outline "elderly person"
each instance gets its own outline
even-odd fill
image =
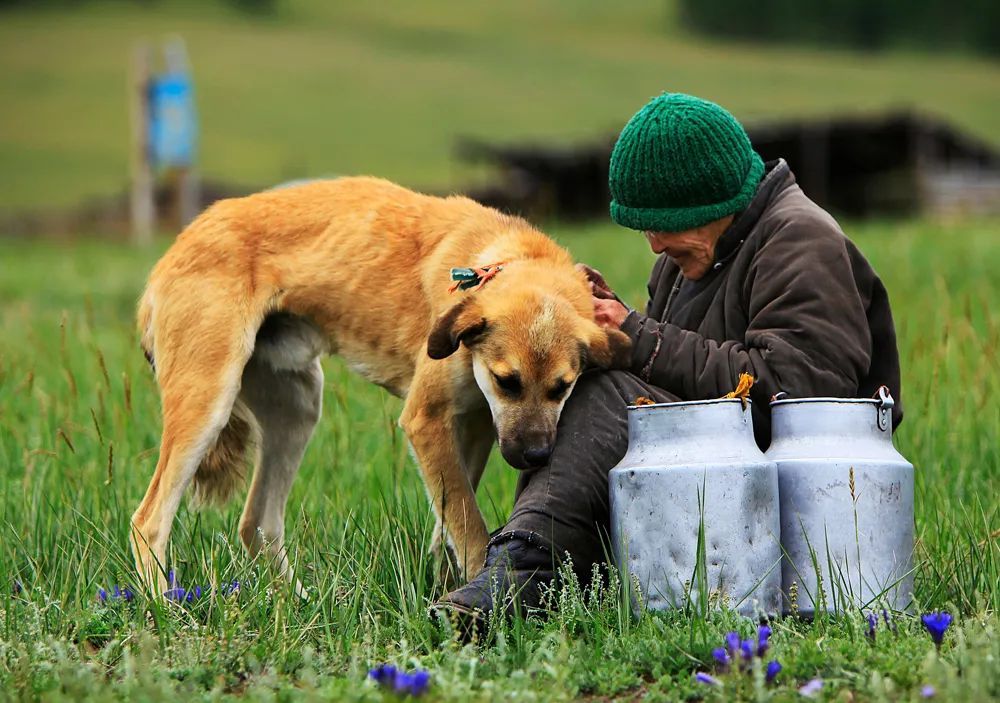
[[[585,267],[593,287],[595,316],[600,325],[622,329],[634,343],[629,371],[589,372],[580,378],[562,413],[556,445],[547,467],[521,474],[513,514],[489,543],[484,570],[469,583],[444,597],[436,607],[476,617],[516,602],[529,608],[540,604],[539,588],[554,578],[556,566],[568,556],[583,582],[608,552],[609,504],[608,473],[624,455],[628,442],[626,407],[642,395],[659,402],[718,398],[733,390],[742,371],[757,379],[750,393],[757,442],[765,450],[770,440],[769,399],[781,390],[792,396],[866,397],[886,383],[895,397],[894,426],[901,418],[899,362],[887,291],[869,264],[832,217],[803,194],[785,161],[762,162],[736,118],[716,104],[682,94],[662,94],[647,104],[626,124],[614,148],[610,166],[611,216],[618,224],[643,233],[657,258],[648,283],[649,299],[644,312],[630,309],[617,298],[597,271]]]

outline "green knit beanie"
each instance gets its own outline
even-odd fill
[[[612,218],[620,225],[637,230],[675,232],[698,227],[744,209],[752,199],[764,171],[763,160],[753,149],[745,130],[730,113],[714,103],[684,94],[664,93],[651,101],[632,117],[621,132],[611,156],[609,182],[612,199],[610,210]]]

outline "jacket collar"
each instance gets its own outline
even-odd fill
[[[724,267],[735,255],[758,221],[764,211],[777,193],[788,185],[796,181],[785,159],[779,159],[765,163],[765,173],[750,204],[742,211],[737,214],[733,221],[720,237],[715,246],[715,261],[711,270],[718,270]]]

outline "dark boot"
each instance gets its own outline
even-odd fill
[[[464,637],[470,638],[475,634],[483,635],[491,613],[500,607],[507,618],[518,612],[525,614],[541,608],[543,592],[553,581],[557,567],[556,557],[551,549],[537,533],[515,530],[502,532],[493,537],[488,544],[485,565],[482,571],[468,583],[443,597],[431,607],[431,614],[452,619]]]

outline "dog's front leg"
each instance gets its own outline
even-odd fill
[[[466,578],[470,579],[482,568],[489,537],[484,520],[476,502],[474,489],[468,475],[464,470],[456,437],[456,418],[453,405],[447,396],[447,387],[433,379],[414,379],[413,390],[407,399],[400,422],[411,444],[435,513],[443,524],[451,545]]]

